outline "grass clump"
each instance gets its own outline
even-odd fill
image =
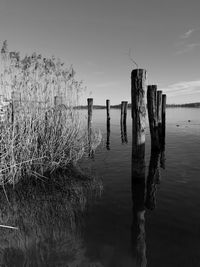
[[[15,184],[23,177],[28,177],[33,176],[37,178],[43,179],[46,174],[62,168],[66,168],[72,164],[75,164],[88,150],[88,142],[87,127],[80,118],[78,109],[73,108],[78,106],[81,95],[84,90],[82,83],[75,80],[75,73],[72,67],[66,68],[63,62],[52,57],[48,59],[34,53],[30,56],[20,57],[19,52],[9,52],[5,41],[1,50],[1,73],[0,80],[1,86],[0,91],[1,99],[8,104],[1,107],[4,109],[4,117],[0,126],[1,130],[0,141],[0,184],[5,185],[6,183]],[[101,141],[100,134],[92,132],[92,146],[94,150]]]

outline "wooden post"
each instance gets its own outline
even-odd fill
[[[158,90],[157,93],[157,113],[158,125],[161,125],[162,121],[162,91]]]
[[[122,101],[121,104],[121,119],[120,117],[121,124],[123,124],[124,118],[124,101]]]
[[[155,209],[156,205],[156,195],[157,185],[160,181],[160,176],[159,163],[159,159],[160,155],[159,151],[157,151],[151,150],[151,154],[149,166],[149,170],[147,180],[147,187],[145,204],[146,208],[151,210]]]
[[[161,145],[161,151],[160,164],[161,168],[165,169],[165,146],[166,130],[166,96],[164,93],[162,96],[162,128]]]
[[[151,138],[151,146],[152,150],[159,151],[160,149],[159,136],[158,129],[158,125],[157,106],[157,86],[155,85],[149,85],[147,91],[147,103],[148,113],[149,123]]]
[[[161,118],[162,124],[162,135],[164,138],[165,140],[165,135],[166,121],[166,96],[164,93],[162,96],[162,114]]]
[[[107,118],[107,137],[106,146],[107,150],[110,150],[110,120],[111,119]]]
[[[143,159],[145,152],[145,134],[146,112],[145,98],[146,82],[146,70],[142,69],[134,69],[131,74],[131,87],[132,109],[132,128],[133,144],[132,153],[134,158],[137,159],[142,157]]]
[[[87,99],[88,105],[88,126],[91,126],[92,119],[93,105],[93,98],[89,98]]]
[[[106,102],[106,106],[107,116],[107,120],[110,120],[110,100],[107,99]]]
[[[123,121],[125,122],[120,124],[121,126],[121,140],[122,144],[127,143],[128,143],[127,132],[127,128],[126,121]]]
[[[158,124],[158,128],[159,142],[161,146],[162,138],[162,91],[157,91],[157,112]]]
[[[145,198],[146,185],[145,176],[145,131],[146,109],[145,100],[146,78],[146,70],[140,69],[134,69],[131,74],[131,84],[132,106],[132,189],[133,211],[132,238],[134,249],[136,252],[136,260],[140,266],[146,266],[146,253],[145,230],[145,204],[144,206]]]
[[[121,104],[121,114],[120,121],[121,135],[121,140],[123,144],[124,142],[124,129],[123,125],[124,119],[124,101],[122,101]]]
[[[124,101],[124,124],[126,124],[127,115],[128,101]]]
[[[122,101],[121,104],[121,118],[120,122],[121,128],[121,138],[122,144],[127,143],[128,143],[127,134],[127,128],[126,124],[127,112],[128,102],[126,101]]]
[[[93,98],[89,98],[87,99],[88,107],[88,138],[89,152],[89,156],[92,156],[93,154],[93,152],[91,148],[91,143],[92,127],[92,119],[93,103]]]

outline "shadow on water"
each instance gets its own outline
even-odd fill
[[[162,150],[158,152],[152,150],[151,153],[148,172],[147,180],[145,174],[145,144],[139,145],[137,146],[133,141],[132,151],[132,196],[133,206],[132,211],[133,211],[131,232],[132,234],[132,247],[133,259],[138,267],[146,267],[147,265],[146,249],[145,230],[145,215],[146,209],[153,210],[156,206],[156,194],[157,186],[160,182],[161,175],[160,174],[160,169],[159,162],[162,168],[165,164],[165,157],[160,161],[161,155],[164,155],[165,149],[165,139],[163,139]],[[137,150],[137,159],[133,155],[136,155]]]
[[[28,182],[21,183],[14,188],[6,188],[9,201],[8,203],[2,189],[0,193],[0,225],[16,226],[19,229],[8,229],[0,227],[0,266],[25,266],[29,267],[46,266],[79,266],[85,257],[85,251],[82,238],[80,234],[82,223],[83,212],[86,206],[88,199],[100,193],[100,183],[92,179],[87,179],[82,173],[70,172],[63,174],[45,182],[33,180]]]

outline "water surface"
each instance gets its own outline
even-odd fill
[[[200,109],[178,108],[167,109],[167,122],[165,156],[165,170],[159,167],[160,177],[155,189],[155,208],[151,210],[146,209],[145,215],[145,238],[146,250],[145,254],[147,265],[151,267],[162,266],[180,266],[190,267],[200,266],[200,256],[199,252],[200,242],[200,168],[199,160],[200,146]],[[128,114],[127,129],[127,135],[128,143],[122,143],[120,125],[120,110],[111,110],[110,150],[106,150],[106,144],[98,150],[94,160],[90,163],[94,171],[103,178],[104,192],[101,198],[93,205],[89,208],[86,220],[84,235],[84,239],[86,250],[86,254],[90,261],[97,263],[101,266],[145,266],[145,261],[138,263],[136,259],[135,246],[132,236],[133,205],[131,186],[131,113]],[[100,127],[106,141],[106,123],[105,110],[95,110],[93,118],[93,123],[96,128]],[[149,130],[147,127],[146,132],[146,155],[145,159],[146,167],[146,178],[148,174],[150,155],[150,141]]]
[[[172,108],[167,110],[166,140],[165,151],[160,155],[151,155],[149,129],[146,127],[145,168],[145,173],[141,174],[141,182],[137,184],[132,183],[133,173],[136,166],[132,165],[132,123],[129,109],[126,129],[120,130],[120,110],[111,109],[110,134],[107,133],[106,110],[94,110],[93,117],[93,127],[102,131],[103,141],[93,158],[81,160],[82,167],[90,170],[95,175],[102,179],[104,187],[101,197],[93,197],[87,202],[86,209],[83,187],[74,185],[74,198],[69,206],[65,192],[59,191],[53,186],[53,194],[47,194],[39,189],[40,194],[34,194],[27,190],[28,198],[20,199],[19,203],[14,199],[10,206],[1,205],[0,221],[9,225],[19,226],[19,231],[0,228],[0,266],[30,266],[107,267],[127,267],[131,266],[166,267],[200,267],[200,261],[200,165],[199,161],[200,145],[200,109],[182,108]],[[82,110],[83,115],[87,115],[87,111]],[[79,210],[74,213],[73,206]],[[16,194],[16,199],[20,198]]]

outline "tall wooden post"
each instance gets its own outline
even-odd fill
[[[147,103],[148,113],[149,123],[151,138],[151,146],[152,150],[159,151],[160,149],[159,136],[158,129],[158,125],[157,106],[157,86],[155,85],[149,85],[147,91]]]
[[[106,102],[106,106],[107,116],[107,120],[110,120],[110,100],[107,99]]]
[[[142,69],[134,69],[131,74],[131,87],[132,109],[132,127],[133,145],[132,154],[135,159],[139,158],[143,158],[145,153],[145,134],[146,112],[145,98],[146,82],[146,70]]]
[[[145,198],[145,183],[146,185],[145,176],[145,132],[146,110],[145,100],[146,80],[146,70],[140,69],[134,69],[131,74],[131,85],[132,107],[132,188],[133,210],[132,238],[134,247],[134,250],[136,250],[136,259],[140,266],[146,266],[146,254],[145,231],[145,208],[144,204]]]

